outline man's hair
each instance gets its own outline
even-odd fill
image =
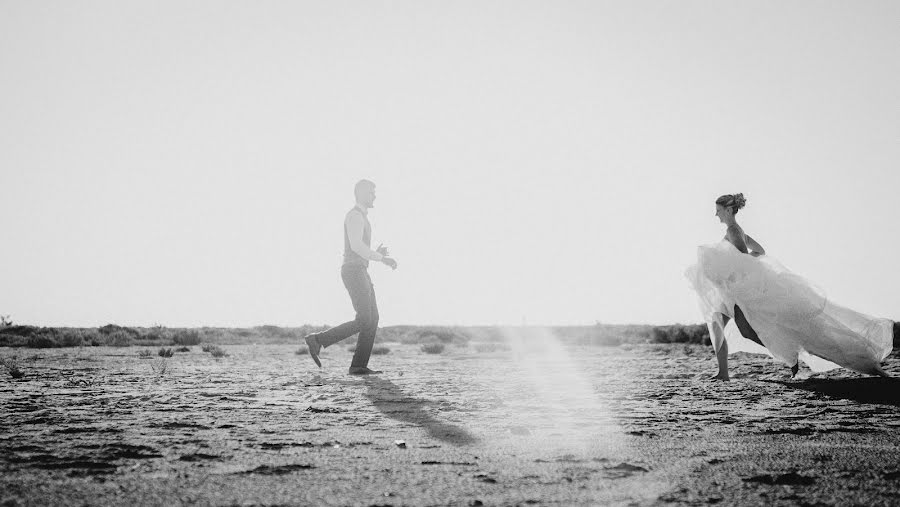
[[[361,179],[355,184],[354,189],[354,195],[358,198],[361,192],[365,191],[372,188],[375,188],[375,183],[369,180],[365,179]]]

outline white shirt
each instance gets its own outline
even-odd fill
[[[384,256],[379,253],[374,251],[364,243],[363,238],[368,212],[366,208],[357,204],[354,209],[361,211],[362,215],[351,210],[346,216],[344,224],[347,232],[351,249],[362,258],[378,262],[382,260]]]

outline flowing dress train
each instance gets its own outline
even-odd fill
[[[824,371],[841,366],[864,374],[885,375],[879,363],[892,351],[893,324],[891,320],[871,317],[834,303],[819,289],[806,279],[792,272],[769,255],[757,257],[742,253],[725,239],[719,243],[698,247],[697,263],[689,267],[685,273],[697,295],[701,311],[710,331],[710,335],[716,350],[726,341],[730,352],[743,351],[768,354],[790,366],[801,360],[814,371]],[[733,317],[735,304],[739,307],[765,347],[742,337]],[[722,314],[732,317],[727,326],[723,325]]]

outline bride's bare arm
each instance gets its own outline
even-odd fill
[[[735,227],[729,227],[726,232],[726,236],[725,239],[734,245],[740,252],[744,253],[748,253],[748,249],[746,244],[744,240],[744,234],[739,228]]]
[[[764,248],[756,241],[751,237],[745,234],[746,244],[751,251],[751,255],[757,257],[765,254]]]

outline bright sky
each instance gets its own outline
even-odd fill
[[[900,185],[900,1],[584,1],[233,2],[2,1],[0,11],[0,313],[24,324],[84,326],[106,325],[233,326],[339,323],[354,315],[340,276],[343,214],[353,205],[352,186],[361,177],[378,183],[373,242],[389,245],[400,267],[371,266],[383,324],[542,324],[699,322],[700,314],[683,274],[698,245],[718,241],[725,231],[714,215],[714,200],[722,193],[743,192],[749,201],[737,219],[775,258],[818,284],[837,302],[876,316],[900,319],[900,236],[897,222]]]

